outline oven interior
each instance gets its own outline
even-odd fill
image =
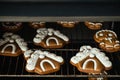
[[[33,43],[33,39],[36,34],[36,29],[34,29],[29,26],[29,22],[21,22],[23,23],[22,27],[23,25],[22,29],[16,32],[15,33],[21,36],[28,44],[29,49],[31,49],[36,50],[34,49],[46,50],[54,53],[63,57],[65,61],[65,62],[61,67],[61,69],[57,72],[50,74],[44,75],[40,75],[33,73],[28,73],[25,69],[26,62],[23,56],[24,55],[21,55],[17,57],[12,57],[0,56],[0,64],[1,62],[0,69],[0,75],[1,79],[6,77],[7,80],[7,77],[28,77],[28,79],[30,78],[39,79],[46,78],[46,77],[50,79],[56,78],[56,79],[60,78],[65,79],[70,78],[70,77],[76,80],[78,79],[83,80],[87,80],[90,75],[80,72],[75,67],[70,64],[70,58],[76,54],[79,50],[80,47],[84,45],[90,45],[90,46],[99,48],[97,43],[96,43],[93,38],[94,34],[99,30],[92,30],[86,27],[84,23],[85,22],[80,22],[73,28],[67,28],[63,27],[55,22],[46,22],[46,28],[52,28],[56,30],[60,30],[61,32],[69,37],[70,41],[70,43],[66,45],[62,48],[58,49],[45,49],[41,47],[35,46]],[[109,80],[119,80],[120,74],[120,64],[119,66],[120,60],[120,53],[119,51],[114,53],[109,53],[105,52],[108,57],[109,57],[113,64],[112,69],[106,72],[109,74],[107,76]],[[101,23],[103,24],[103,25],[101,29],[106,29],[115,31],[118,36],[119,41],[120,39],[120,22],[118,21],[106,21]],[[1,38],[2,36],[5,32],[5,31],[0,30],[0,34]]]

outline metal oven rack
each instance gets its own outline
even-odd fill
[[[46,50],[54,53],[63,57],[65,61],[61,68],[58,72],[46,75],[40,75],[33,73],[28,73],[25,69],[26,62],[23,56],[24,55],[21,55],[17,57],[10,57],[0,56],[0,64],[1,62],[0,69],[0,77],[32,77],[43,78],[47,77],[52,78],[61,78],[59,77],[66,78],[70,78],[68,77],[74,78],[78,78],[82,80],[87,80],[87,77],[93,76],[91,75],[90,75],[80,72],[74,67],[70,64],[70,58],[76,54],[79,50],[80,46],[85,45],[91,45],[93,47],[97,47],[99,48],[97,43],[93,40],[93,35],[94,35],[96,31],[88,29],[84,24],[84,22],[80,22],[73,28],[72,29],[64,28],[59,25],[55,22],[47,22],[46,26],[47,28],[49,27],[60,30],[63,33],[67,35],[70,39],[70,43],[63,48],[59,49],[44,49],[40,47],[34,45],[32,41],[33,38],[36,33],[34,32],[37,30],[35,30],[30,27],[29,28],[28,22],[24,22],[23,24],[23,28],[19,31],[16,33],[18,34],[25,39],[28,44],[28,47],[31,49],[37,49]],[[113,66],[111,70],[107,71],[108,75],[106,76],[111,79],[108,80],[116,80],[117,77],[119,80],[120,74],[120,64],[119,66],[120,60],[120,52],[115,52],[117,53],[107,53],[105,54],[109,57],[113,64]],[[108,21],[110,22],[103,22],[103,26],[102,29],[109,29],[115,31],[118,36],[118,37],[120,41],[120,32],[119,34],[120,26],[119,28],[120,22],[118,21],[110,21],[112,22]],[[26,29],[27,30],[28,30],[32,33],[27,33]],[[1,31],[1,36],[4,32]],[[89,35],[89,36],[87,35],[88,33]]]

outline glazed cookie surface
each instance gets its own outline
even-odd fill
[[[117,37],[116,33],[114,31],[110,30],[101,30],[97,32],[96,32],[94,36],[94,40],[99,43],[106,38],[112,38],[116,39]]]
[[[96,22],[85,21],[85,23],[84,23],[88,28],[92,30],[96,30],[101,29],[102,25],[102,23],[96,23],[98,22],[94,23]]]
[[[9,56],[17,56],[21,54],[28,49],[27,44],[20,36],[12,33],[6,33],[3,35],[3,39],[0,39],[0,55]]]
[[[80,50],[76,55],[71,58],[70,62],[73,66],[77,67],[77,68],[79,71],[91,74],[99,74],[106,70],[110,70],[112,68],[112,64],[108,57],[102,52],[98,49],[97,48],[93,48],[90,46],[82,46],[80,49]]]
[[[2,22],[1,25],[3,27],[1,27],[4,31],[8,31],[12,32],[20,30],[22,27],[22,23],[20,22]]]
[[[49,29],[45,28],[41,28],[37,30],[37,33],[33,40],[34,44],[38,46],[40,46],[44,48],[61,48],[66,44],[69,42],[69,38],[63,34],[61,33],[57,30],[51,29],[53,28],[47,28]]]
[[[48,74],[56,72],[60,70],[60,67],[64,62],[63,58],[60,56],[56,56],[58,55],[45,51],[38,50],[32,51],[33,50],[29,50],[25,52],[24,55],[25,58],[27,62],[26,65],[26,70],[29,72],[40,74]]]

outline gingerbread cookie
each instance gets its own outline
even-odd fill
[[[24,56],[27,61],[26,66],[26,70],[29,72],[31,72],[39,74],[48,74],[56,72],[60,70],[60,67],[64,62],[63,58],[60,56],[55,55],[57,54],[50,53],[46,51],[37,50],[33,51],[31,50],[29,50],[25,52],[24,55]]]
[[[66,21],[58,21],[57,23],[63,26],[64,27],[71,28],[75,27],[75,26],[78,22]]]
[[[108,80],[107,76],[107,72],[103,71],[105,72],[103,72],[98,75],[100,76],[96,75],[93,74],[94,77],[89,77],[88,80]],[[92,76],[92,75],[91,74],[91,76]]]
[[[18,35],[16,35],[12,33],[5,33],[3,36],[4,39],[1,39],[0,42],[0,55],[9,56],[17,56],[21,54],[28,49],[27,47],[27,43]]]
[[[88,27],[88,28],[92,30],[96,30],[101,29],[102,25],[102,23],[95,23],[87,21],[86,20],[84,24]]]
[[[115,38],[116,40],[117,36],[116,33],[114,31],[108,30],[101,30],[97,32],[96,33],[94,36],[94,40],[99,43],[105,39],[106,38]]]
[[[108,57],[102,52],[98,49],[97,48],[93,48],[89,46],[83,46],[80,48],[80,52],[77,53],[76,56],[73,56],[70,61],[70,62],[73,66],[77,67],[77,68],[79,71],[91,74],[99,74],[106,70],[110,70],[112,68],[112,64]]]
[[[1,25],[3,27],[1,27],[4,31],[8,31],[12,32],[20,30],[22,27],[22,23],[20,22],[2,22]]]
[[[100,48],[107,52],[115,52],[120,51],[120,43],[117,39],[111,38],[105,38],[104,40],[99,43]]]
[[[29,23],[32,28],[36,29],[45,27],[45,22],[31,22]]]
[[[49,29],[45,28],[41,28],[37,30],[37,34],[34,38],[33,40],[35,45],[42,46],[40,47],[47,48],[62,48],[65,44],[69,42],[69,38],[61,33],[57,30],[51,29],[53,28],[47,28]]]

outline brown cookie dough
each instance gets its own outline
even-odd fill
[[[1,25],[2,30],[6,31],[13,32],[20,30],[22,27],[22,22],[2,22]]]
[[[106,38],[101,42],[99,43],[99,47],[105,51],[108,52],[115,52],[120,51],[120,43],[117,39],[111,38]]]
[[[29,24],[32,28],[36,29],[45,27],[45,24],[47,23],[43,22],[30,22]]]
[[[60,67],[64,62],[63,58],[60,56],[58,56],[52,53],[50,53],[46,51],[37,50],[33,51],[31,50],[29,50],[25,52],[24,55],[24,56],[27,61],[26,66],[26,70],[29,72],[40,74],[48,74],[56,72],[60,70]]]
[[[84,23],[88,28],[92,30],[96,30],[101,29],[102,25],[102,23],[97,23],[93,22],[95,23],[89,21],[85,21],[85,23]]]
[[[106,38],[112,38],[116,39],[117,37],[116,33],[114,31],[110,30],[101,30],[97,32],[96,32],[94,36],[94,40],[99,43],[105,39]]]
[[[78,22],[68,21],[58,21],[57,23],[64,27],[71,28],[75,27]]]
[[[4,39],[1,39],[0,42],[0,55],[7,56],[18,56],[28,49],[27,47],[27,43],[18,35],[16,35],[12,33],[6,33],[3,35]]]
[[[70,61],[70,63],[74,66],[80,71],[85,73],[94,74],[99,74],[106,70],[110,70],[112,68],[112,64],[108,57],[102,52],[98,49],[97,48],[93,48],[89,46],[83,46],[80,48],[80,52],[77,53],[76,56],[73,56]]]
[[[53,28],[47,28],[49,29],[45,28],[41,28],[37,30],[37,33],[33,40],[34,44],[38,46],[40,46],[44,48],[61,48],[66,44],[70,41],[69,40],[68,37],[64,35],[57,30],[51,29]]]

